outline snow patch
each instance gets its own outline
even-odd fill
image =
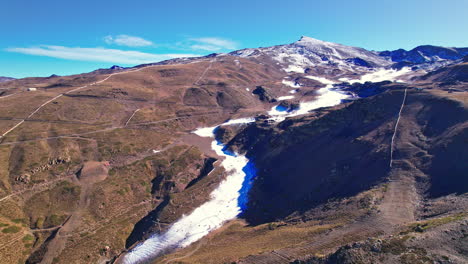
[[[390,69],[379,69],[376,71],[365,74],[360,77],[360,79],[355,80],[357,79],[340,78],[339,80],[343,82],[348,82],[352,84],[355,83],[376,82],[387,81],[385,80],[392,81],[402,82],[402,81],[398,79],[398,78],[412,71],[410,67],[405,67],[400,70]]]
[[[336,82],[323,77],[311,76],[305,76],[305,78],[306,78],[318,81],[324,84],[329,85],[335,84]]]
[[[290,90],[289,93],[294,94],[298,92],[298,89],[292,89],[294,90]]]
[[[273,121],[280,122],[286,118],[306,114],[313,110],[324,107],[329,107],[334,106],[340,104],[342,100],[348,98],[350,95],[334,90],[333,87],[334,81],[321,77],[311,76],[307,76],[307,78],[316,80],[321,82],[327,86],[322,88],[317,91],[318,95],[316,99],[312,101],[300,102],[299,107],[297,110],[291,112],[283,111],[275,106],[271,109],[268,113]]]
[[[254,169],[245,156],[224,152],[224,146],[215,140],[213,140],[211,146],[216,153],[224,158],[221,164],[229,175],[220,184],[210,195],[210,200],[197,208],[191,213],[183,216],[177,221],[163,234],[154,234],[148,239],[131,250],[123,256],[123,264],[134,264],[144,262],[173,249],[185,247],[207,235],[210,232],[220,227],[227,221],[231,220],[241,213],[246,203],[245,197],[242,197],[243,193],[247,192],[252,179]],[[200,128],[194,131],[195,134],[205,137],[214,137],[213,133],[215,128],[219,126]],[[253,122],[254,118],[242,118],[227,121],[221,125],[241,124]]]
[[[289,65],[288,67],[284,69],[286,72],[290,72],[303,73],[305,72],[305,69],[299,66],[295,65]]]
[[[217,126],[212,126],[214,127],[209,127],[199,128],[192,132],[195,134],[201,137],[210,137],[214,138],[214,130],[215,130]]]
[[[287,100],[294,99],[294,96],[290,95],[292,96],[281,96],[277,98],[278,101]]]
[[[295,82],[286,80],[282,80],[282,83],[285,85],[289,86],[293,88],[298,88],[301,86],[299,85]]]

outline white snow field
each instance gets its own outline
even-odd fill
[[[234,218],[241,213],[241,208],[238,201],[246,174],[243,169],[247,164],[249,160],[243,155],[231,155],[223,152],[223,145],[214,140],[212,142],[212,149],[220,156],[225,158],[220,165],[229,173],[225,180],[211,193],[210,200],[194,210],[191,214],[185,215],[171,226],[164,234],[155,234],[145,241],[141,243],[124,255],[122,263],[127,264],[132,264],[144,262],[156,257],[170,250],[187,246],[203,237],[212,231],[222,226],[225,222]],[[214,137],[214,131],[217,126],[202,128],[197,129],[194,133],[202,137]],[[255,120],[252,118],[243,118],[228,121],[221,125],[227,125],[249,123]]]
[[[248,176],[244,170],[250,161],[243,155],[231,154],[223,151],[223,145],[219,143],[214,139],[211,144],[212,149],[220,156],[224,158],[220,165],[228,172],[228,176],[220,184],[210,195],[210,200],[194,210],[192,213],[183,216],[170,227],[165,233],[152,235],[149,239],[139,244],[123,256],[123,264],[135,264],[150,260],[173,249],[185,247],[200,239],[206,235],[222,226],[224,223],[237,217],[242,211],[241,205],[239,200],[244,182]],[[292,112],[282,111],[278,111],[275,106],[268,114],[272,116],[271,119],[278,122],[283,120],[287,117],[305,114],[310,111],[322,107],[334,106],[341,103],[341,100],[349,97],[348,95],[332,90],[333,81],[323,78],[308,76],[328,85],[318,90],[319,95],[316,100],[309,102],[301,102],[299,109]],[[203,137],[209,137],[214,138],[215,129],[220,126],[214,126],[196,129],[193,133]],[[248,124],[256,120],[253,118],[241,118],[228,121],[220,125]]]
[[[398,78],[412,71],[410,67],[405,67],[400,70],[390,69],[380,69],[376,71],[372,72],[366,74],[361,76],[360,79],[356,79],[340,78],[339,80],[343,82],[355,83],[376,82],[387,81],[385,80],[394,81],[400,81]]]
[[[300,102],[300,106],[297,110],[290,112],[278,110],[276,106],[271,109],[268,113],[272,117],[271,119],[275,121],[279,122],[283,121],[286,117],[290,117],[305,114],[312,110],[317,109],[323,107],[327,107],[334,106],[340,104],[342,100],[348,98],[349,95],[342,93],[338,91],[332,90],[333,85],[335,82],[331,80],[325,78],[312,76],[306,76],[307,78],[316,80],[326,85],[326,87],[322,88],[317,91],[318,96],[315,100],[307,102]]]
[[[297,85],[295,82],[287,80],[282,80],[282,83],[285,85],[289,86],[293,88],[300,88],[300,85]]]

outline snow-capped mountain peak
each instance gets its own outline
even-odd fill
[[[294,42],[298,44],[308,45],[306,44],[313,45],[331,45],[335,44],[335,43],[323,41],[321,40],[306,36],[301,36],[301,37],[298,42]]]

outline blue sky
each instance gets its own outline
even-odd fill
[[[16,77],[62,75],[86,72],[115,65],[130,66],[145,62],[154,61],[185,55],[203,55],[215,52],[225,52],[241,48],[267,46],[294,42],[304,35],[323,40],[367,48],[373,50],[382,50],[402,48],[409,49],[422,44],[463,47],[468,47],[467,20],[468,0],[321,0],[291,0],[287,1],[269,0],[204,1],[174,0],[170,1],[150,0],[82,0],[78,1],[52,0],[2,0],[0,44],[0,76]]]

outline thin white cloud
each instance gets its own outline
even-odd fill
[[[196,50],[216,51],[226,49],[232,50],[237,48],[239,46],[236,42],[229,40],[221,38],[213,37],[205,37],[203,38],[194,38],[188,39],[193,42],[194,42],[190,47],[191,49]]]
[[[123,46],[136,47],[152,46],[154,43],[148,40],[144,39],[140,37],[125,35],[123,34],[115,36],[109,35],[105,37],[104,36],[104,41],[108,44],[115,44]]]
[[[218,51],[222,49],[222,48],[218,46],[208,45],[199,44],[195,44],[190,46],[190,49],[194,50],[198,50],[213,51]]]
[[[63,59],[85,61],[106,62],[122,64],[139,64],[156,62],[164,60],[182,57],[194,57],[200,55],[190,54],[159,54],[145,53],[137,51],[127,51],[115,49],[99,48],[88,48],[41,45],[42,46],[23,48],[19,47],[13,48],[7,48],[6,51],[32,55],[52,57]]]

